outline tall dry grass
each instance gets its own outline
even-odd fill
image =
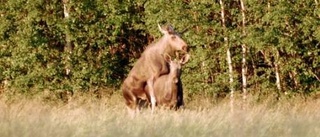
[[[222,102],[217,104],[210,104],[208,99],[199,99],[198,101],[186,102],[187,108],[183,110],[174,111],[158,109],[155,114],[151,114],[150,109],[145,109],[133,119],[128,116],[121,96],[116,95],[110,98],[94,99],[89,96],[77,97],[73,99],[67,104],[60,102],[47,102],[40,98],[36,99],[28,99],[20,98],[11,100],[1,97],[0,102],[0,136],[3,137],[100,137],[139,137],[143,136],[154,137],[174,137],[172,136],[181,137],[216,137],[267,137],[271,136],[292,137],[313,137],[320,136],[320,101],[316,100],[283,100],[276,103],[269,101],[257,104],[252,102],[245,105],[240,101],[237,101],[233,113],[231,113],[228,100]]]

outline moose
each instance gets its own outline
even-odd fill
[[[181,39],[181,38],[174,30],[172,26],[168,26],[162,27],[158,23],[158,28],[163,35],[158,41],[149,45],[142,54],[140,58],[136,61],[133,67],[130,71],[127,77],[124,81],[121,88],[124,97],[126,102],[125,102],[129,112],[133,116],[139,109],[137,106],[139,99],[145,100],[149,100],[151,104],[151,112],[153,113],[155,109],[156,103],[156,99],[154,89],[154,82],[162,75],[168,74],[169,70],[168,65],[163,55],[169,54],[168,55],[172,56],[178,52],[181,52],[188,55],[187,57],[189,57],[187,50],[187,45],[185,41]],[[186,63],[190,58],[186,58],[183,63]],[[149,90],[145,90],[146,87]]]
[[[181,65],[185,65],[183,64],[187,62],[185,60],[189,58],[189,57],[188,53],[179,60],[175,59],[172,59],[170,55],[166,54],[165,53],[164,58],[167,62],[169,65],[169,74],[163,75],[161,76],[157,79],[156,80],[154,84],[154,88],[156,99],[157,105],[166,107],[170,108],[174,108],[176,109],[182,105],[183,105],[182,97],[183,97],[182,93],[183,93],[182,89],[182,85],[180,77],[181,73]],[[146,90],[148,90],[147,88],[146,86]]]

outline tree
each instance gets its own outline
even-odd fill
[[[318,91],[320,86],[320,61],[319,54],[320,28],[319,1],[246,1],[242,0],[238,1],[221,0],[217,1],[202,0],[196,1],[148,1],[144,0],[130,1],[111,0],[107,2],[100,0],[95,1],[83,0],[71,0],[51,1],[37,0],[33,1],[25,0],[2,1],[0,8],[0,83],[11,91],[21,91],[25,93],[48,90],[53,91],[85,91],[94,92],[102,88],[118,88],[135,61],[147,45],[151,43],[161,35],[157,28],[157,24],[172,24],[176,30],[180,30],[182,38],[187,41],[191,55],[191,60],[183,68],[182,80],[187,98],[192,99],[193,96],[210,96],[223,99],[228,93],[232,96],[237,91],[243,90],[243,97],[250,93],[260,96],[267,96],[274,94],[279,97],[284,93],[292,94],[299,93],[305,94]]]
[[[230,101],[231,107],[231,109],[233,113],[234,103],[234,94],[233,79],[234,75],[233,77],[233,71],[231,55],[230,51],[228,38],[227,36],[224,36],[224,40],[227,51],[226,54],[227,52],[227,56],[226,58],[228,63],[229,73],[229,77],[230,91],[230,95],[231,103]],[[221,15],[222,25],[225,30],[226,33],[226,31],[225,10],[223,1],[221,0],[219,0],[219,2],[221,6]],[[224,35],[226,35],[225,33]]]
[[[247,47],[245,43],[243,43],[241,44],[242,48],[242,85],[243,97],[244,101],[247,97],[247,75],[246,77],[247,73],[247,65],[246,61]],[[245,12],[246,10],[244,4],[244,0],[240,0],[241,9],[242,19],[242,29],[244,37],[245,37],[246,33],[245,29],[246,23],[246,19]]]

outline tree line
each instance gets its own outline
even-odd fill
[[[2,0],[0,7],[0,75],[1,87],[9,92],[21,92],[25,93],[62,90],[76,92],[86,92],[105,87],[118,88],[135,62],[147,45],[158,39],[161,35],[156,24],[170,24],[180,31],[183,39],[190,45],[191,60],[185,65],[182,76],[184,91],[189,95],[224,96],[230,93],[241,92],[246,98],[246,94],[262,94],[303,93],[312,93],[320,90],[320,8],[318,0],[297,1],[293,0],[281,1],[270,1],[266,0],[256,1],[241,0],[237,1],[227,0],[191,0],[171,1],[167,0],[155,1],[138,0],[134,1],[116,0],[65,0],[57,1],[35,0]]]

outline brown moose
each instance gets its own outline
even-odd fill
[[[151,111],[154,112],[156,101],[154,89],[154,84],[155,80],[159,78],[161,75],[168,74],[169,70],[168,65],[163,56],[167,54],[171,56],[175,55],[178,51],[182,51],[183,53],[187,54],[187,45],[173,29],[170,25],[163,28],[158,25],[159,29],[163,35],[158,41],[148,46],[141,56],[134,65],[130,72],[129,72],[128,76],[124,81],[122,85],[122,89],[123,95],[125,99],[128,110],[131,115],[134,115],[139,109],[137,106],[138,100],[141,99],[145,100],[148,99],[151,104]],[[185,58],[185,62],[187,62],[189,58]],[[149,90],[144,90],[146,86]]]
[[[166,54],[165,53],[164,57],[167,62],[168,62],[170,71],[169,74],[163,75],[161,76],[157,79],[156,80],[154,84],[154,88],[156,99],[157,105],[162,106],[169,108],[176,108],[180,107],[180,104],[184,103],[180,101],[183,101],[178,99],[182,98],[181,99],[183,98],[182,93],[182,88],[180,76],[181,74],[181,65],[183,65],[189,57],[188,53],[179,60],[175,59],[172,59],[170,55]],[[147,87],[146,90],[148,90]]]

